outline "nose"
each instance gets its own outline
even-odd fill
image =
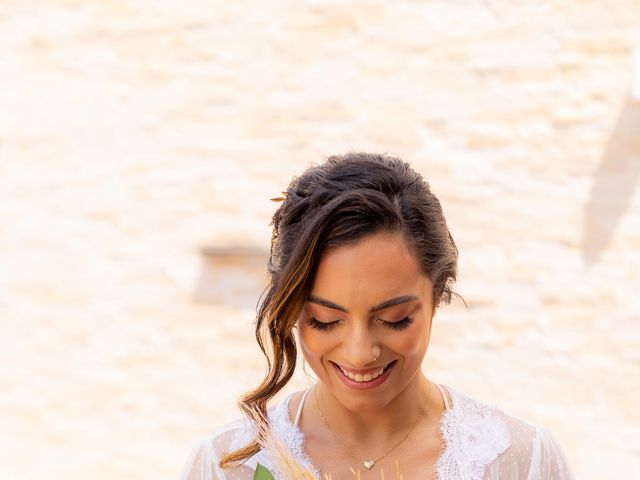
[[[349,332],[343,344],[344,349],[343,353],[345,361],[353,368],[363,368],[368,366],[374,362],[374,352],[379,357],[380,351],[375,336],[369,330],[368,326],[354,326]]]

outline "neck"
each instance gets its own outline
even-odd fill
[[[388,402],[376,405],[374,401],[365,408],[350,408],[346,406],[329,390],[320,382],[314,388],[318,406],[330,429],[346,443],[361,445],[387,445],[412,428],[425,417],[429,417],[439,419],[439,415],[430,415],[437,409],[439,395],[436,386],[431,384],[421,372],[397,395]],[[430,388],[437,391],[431,391],[431,397],[429,398]]]

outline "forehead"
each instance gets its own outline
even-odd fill
[[[337,247],[325,253],[320,260],[312,288],[312,293],[343,305],[369,307],[394,296],[410,294],[419,295],[430,289],[430,280],[422,273],[417,260],[401,234],[384,232],[371,235],[352,243]]]

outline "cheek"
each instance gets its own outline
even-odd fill
[[[311,363],[319,361],[324,354],[330,350],[330,343],[327,339],[327,335],[322,333],[313,331],[312,327],[305,326],[301,326],[298,331],[298,339],[303,353],[308,362]]]
[[[423,338],[416,335],[405,339],[398,346],[398,351],[403,352],[404,355],[408,357],[414,357],[424,355],[426,343]]]
[[[396,350],[406,357],[407,361],[417,363],[421,363],[426,352],[429,341],[429,329],[422,328],[411,333],[398,338],[394,346]]]

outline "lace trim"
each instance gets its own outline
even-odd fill
[[[274,435],[281,439],[283,443],[289,450],[298,462],[305,458],[302,448],[304,440],[302,432],[296,431],[292,431],[289,426],[290,422],[288,415],[288,406],[291,395],[283,401],[269,408],[268,413],[270,427]],[[229,429],[235,430],[228,449],[231,451],[244,447],[254,439],[256,434],[256,427],[247,418],[236,422],[230,425]],[[268,449],[262,449],[243,462],[244,466],[255,469],[259,463],[271,471],[276,480],[287,480],[279,470],[278,466]]]
[[[440,431],[445,443],[436,463],[436,479],[441,480],[482,480],[485,468],[510,446],[511,442],[509,433],[504,421],[495,414],[495,408],[487,404],[474,400],[447,387],[443,388],[451,397],[451,406],[443,414],[440,420]],[[314,474],[319,479],[320,473],[304,450],[304,434],[289,418],[288,407],[293,394],[275,406],[269,413],[271,428],[289,450],[294,458]],[[259,462],[268,465],[273,463],[269,458],[261,458]],[[277,471],[273,473],[277,480],[286,480]],[[263,455],[267,452],[261,451],[254,458]]]
[[[436,464],[436,475],[438,480],[481,480],[486,467],[510,446],[510,436],[507,428],[502,419],[495,415],[495,409],[488,405],[474,400],[464,395],[455,392],[447,388],[451,395],[453,402],[452,407],[444,412],[440,422],[440,430],[446,445]]]
[[[311,460],[304,451],[304,434],[297,426],[292,423],[289,417],[288,409],[289,403],[293,395],[290,395],[286,400],[278,404],[274,409],[270,417],[271,427],[276,435],[280,438],[296,460],[315,475],[317,479],[320,478],[320,472],[313,464]]]

